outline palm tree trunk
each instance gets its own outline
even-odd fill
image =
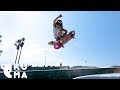
[[[21,46],[19,57],[18,61],[18,65],[19,63],[21,54],[22,48]]]
[[[17,50],[16,58],[15,61],[15,65],[17,60],[19,50]]]

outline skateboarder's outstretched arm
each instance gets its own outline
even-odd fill
[[[53,20],[53,26],[54,28],[57,20],[57,19],[62,17],[61,13],[60,15]]]

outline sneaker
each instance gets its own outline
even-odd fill
[[[53,41],[47,43],[50,45],[53,45]]]

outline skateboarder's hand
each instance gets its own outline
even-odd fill
[[[61,18],[63,16],[61,14],[57,17]]]

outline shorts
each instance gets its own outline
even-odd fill
[[[58,37],[56,37],[56,41],[59,41],[61,39]],[[65,34],[66,33],[62,32],[62,36],[61,37],[63,38]]]
[[[59,41],[61,39],[58,37],[57,36],[56,41]]]

